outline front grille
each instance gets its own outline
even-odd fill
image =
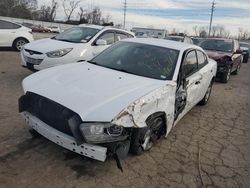
[[[25,58],[26,63],[28,63],[36,65],[42,64],[40,63],[44,60],[42,59],[37,59],[28,57],[24,55],[24,60]]]
[[[29,53],[31,55],[35,54],[40,55],[44,54],[41,52],[31,50],[27,49],[24,50]]]
[[[69,119],[77,114],[69,109],[51,100],[37,94],[31,92],[27,92],[24,96],[19,99],[19,110],[20,112],[25,111],[27,111],[38,118],[45,123],[50,126],[66,134],[73,136],[72,132],[69,126],[68,121]]]

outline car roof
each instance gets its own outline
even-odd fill
[[[233,43],[233,39],[227,38],[203,38],[206,40],[215,40],[228,41],[232,41]]]
[[[246,44],[250,45],[249,43],[245,42],[240,42],[240,44]]]
[[[97,25],[91,24],[81,24],[77,26],[80,27],[87,27],[95,29],[99,29],[100,30],[104,28],[104,26]]]
[[[106,27],[105,26],[103,30],[112,30],[124,32],[128,33],[134,36],[135,34],[133,32],[126,30],[113,27],[107,26]]]
[[[91,24],[81,24],[77,26],[80,27],[86,27],[102,30],[112,30],[110,29],[114,30],[128,33],[134,36],[134,33],[127,30],[120,29],[110,26],[103,26]]]
[[[187,43],[183,43],[175,41],[167,40],[163,39],[151,38],[126,38],[128,39],[123,39],[122,41],[138,43],[151,45],[155,45],[156,46],[168,48],[183,51],[181,50],[185,50],[191,48],[199,49],[203,51],[201,48],[195,45]]]
[[[169,37],[170,38],[177,38],[182,39],[186,37],[184,36],[180,36],[172,35],[168,35],[167,38]]]

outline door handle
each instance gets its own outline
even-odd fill
[[[195,84],[196,85],[200,84],[200,81],[196,81]]]

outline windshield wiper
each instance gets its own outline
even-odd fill
[[[132,73],[124,69],[116,69],[114,70],[120,71],[126,73]]]
[[[77,42],[65,39],[59,39],[53,38],[56,40],[67,42],[74,43],[79,43]]]
[[[89,63],[93,64],[98,65],[96,62],[92,61],[86,61]]]

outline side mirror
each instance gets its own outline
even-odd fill
[[[107,45],[107,41],[102,39],[98,39],[96,42],[96,45],[99,46],[103,46]]]
[[[242,54],[242,50],[241,49],[237,49],[235,53],[238,54]]]

